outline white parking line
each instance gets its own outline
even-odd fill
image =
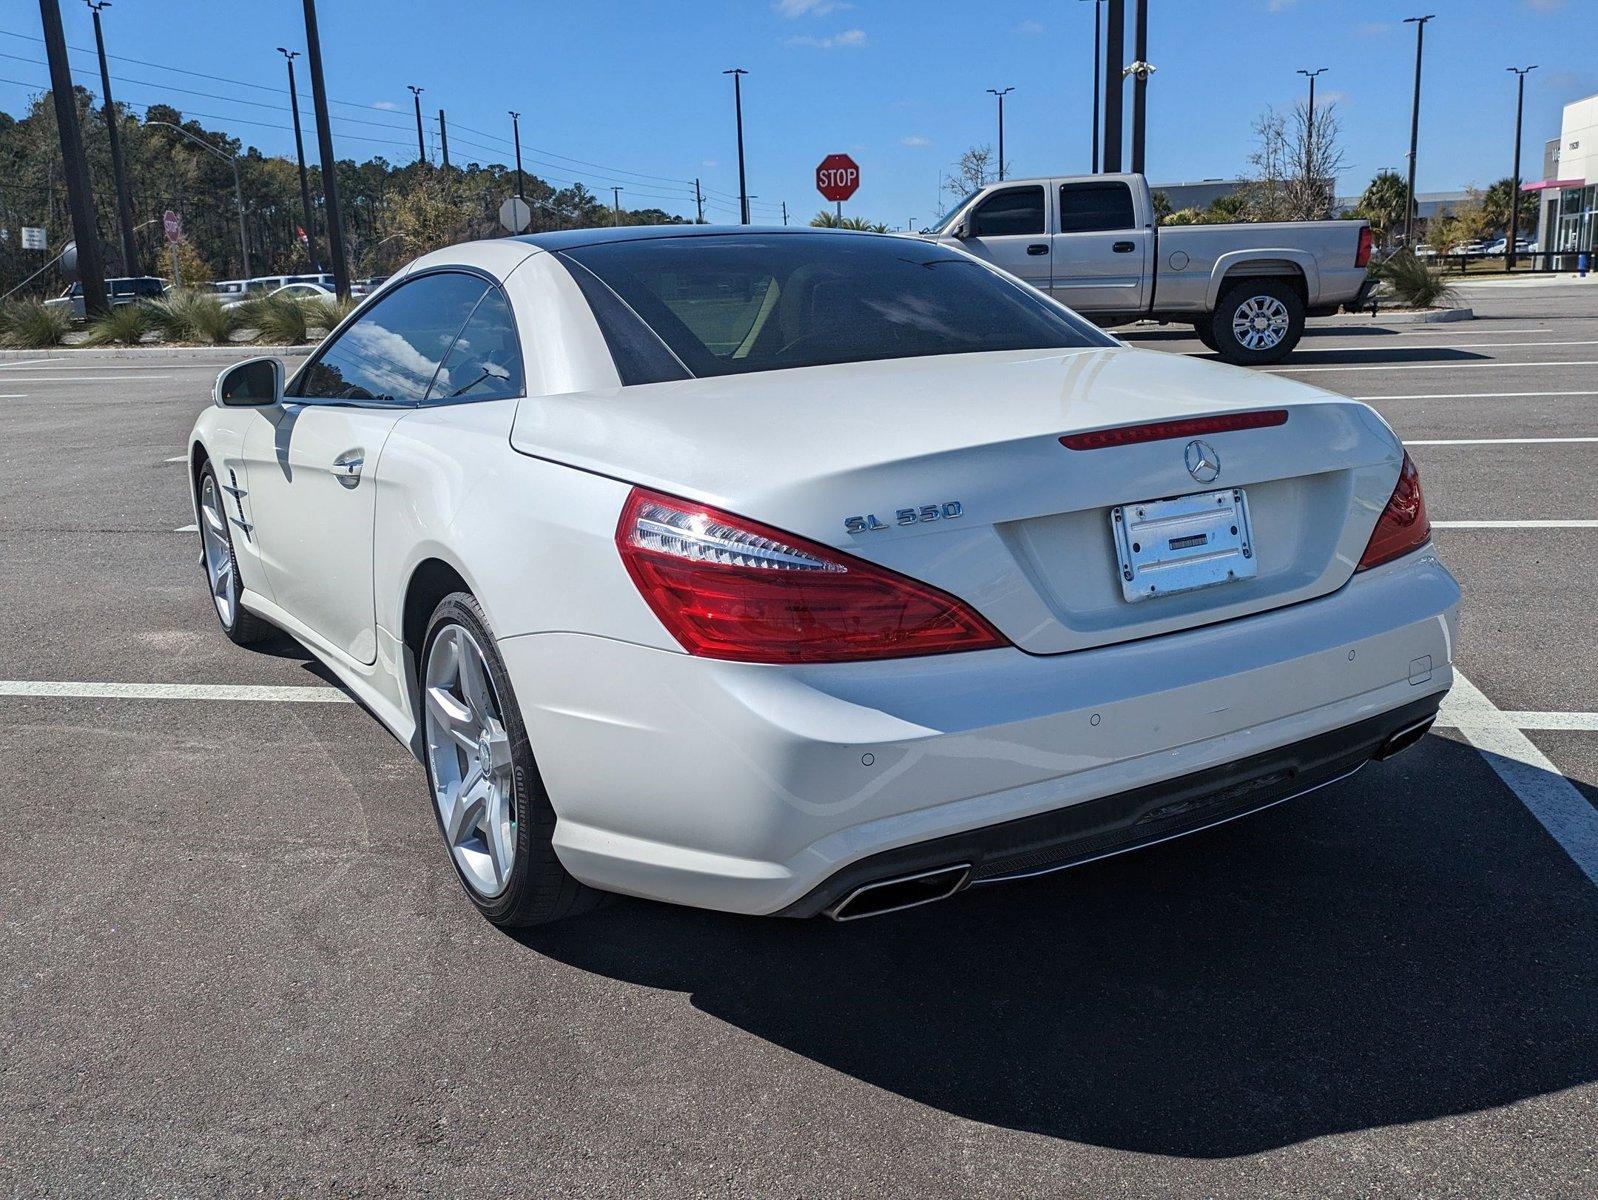
[[[1598,519],[1555,520],[1446,520],[1429,522],[1433,528],[1458,529],[1513,529],[1520,528],[1543,529],[1566,528],[1598,528]]]
[[[18,362],[10,362],[0,363],[0,369],[14,369],[31,366],[42,363],[50,363],[58,360],[46,359],[38,359],[34,360],[25,360]]]
[[[129,699],[214,700],[346,704],[354,702],[346,692],[330,686],[289,686],[134,683],[0,680],[0,696],[25,697],[61,697]]]
[[[1512,721],[1456,669],[1453,689],[1445,700],[1441,722],[1456,727],[1481,754],[1508,787],[1594,884],[1598,884],[1598,808],[1594,807]]]
[[[1598,441],[1598,436],[1560,436],[1555,437],[1505,438],[1450,439],[1446,440],[1405,440],[1405,446],[1452,446],[1477,445],[1534,444],[1592,443]]]
[[[27,367],[40,371],[74,370],[128,371],[173,370],[199,370],[212,364],[190,364],[182,362],[173,362],[145,364],[114,360],[106,362],[91,362],[62,359],[41,359],[22,363],[0,364],[4,367],[12,369]]]
[[[1561,346],[1583,346],[1598,345],[1598,339],[1593,340],[1533,342],[1496,342],[1462,343],[1444,346],[1433,345],[1428,352],[1459,350],[1464,351],[1491,348],[1539,348]],[[1353,346],[1299,347],[1295,353],[1377,352],[1404,348],[1386,344],[1368,346]]]
[[[1507,711],[1502,715],[1518,728],[1525,730],[1548,731],[1598,731],[1598,713],[1586,712]]]
[[[174,532],[179,533],[184,533],[197,532],[199,527],[195,524],[189,524],[175,529]]]
[[[27,398],[26,394],[0,394],[0,399]]]
[[[187,455],[177,455],[165,459],[164,462],[171,463],[182,462],[187,461]]]
[[[162,375],[143,375],[123,377],[111,376],[76,376],[54,375],[19,378],[11,376],[4,376],[8,382],[45,383],[67,382],[88,383],[108,383],[171,379],[176,377],[169,374]]]
[[[1415,363],[1391,363],[1304,367],[1258,368],[1261,372],[1276,373],[1310,373],[1364,371],[1446,370],[1499,368],[1506,369],[1518,369],[1544,367],[1598,366],[1598,360],[1584,360],[1562,361],[1555,360],[1534,362],[1485,361],[1481,362]]]
[[[1444,327],[1446,328],[1407,328],[1399,331],[1402,335],[1415,336],[1440,336],[1457,337],[1463,334],[1469,335],[1476,334],[1494,336],[1513,334],[1543,334],[1553,332],[1547,328],[1530,328],[1475,330],[1464,330]],[[1379,319],[1376,324],[1381,325]]]
[[[1558,390],[1552,391],[1477,393],[1446,393],[1351,397],[1362,402],[1370,402],[1390,400],[1421,400],[1495,398],[1585,397],[1590,396],[1598,396],[1598,390]]]

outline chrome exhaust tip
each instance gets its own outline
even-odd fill
[[[1431,728],[1436,719],[1436,714],[1432,714],[1400,729],[1387,737],[1373,756],[1376,761],[1386,760],[1419,742]]]
[[[882,915],[915,907],[947,898],[965,886],[971,871],[969,862],[888,879],[861,886],[824,911],[824,915],[841,922]]]

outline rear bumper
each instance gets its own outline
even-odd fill
[[[1115,832],[1119,816],[1161,823],[1138,833],[1183,832],[1178,791],[1200,787],[1209,825],[1221,806],[1260,798],[1248,788],[1312,782],[1321,766],[1305,758],[1286,782],[1253,772],[1258,757],[1346,730],[1358,760],[1367,721],[1376,732],[1438,701],[1450,685],[1457,586],[1429,549],[1357,576],[1334,595],[1203,628],[1066,654],[1038,657],[1013,649],[835,666],[780,667],[718,662],[585,635],[554,632],[506,638],[500,644],[558,818],[553,843],[566,869],[597,888],[751,915],[818,910],[858,863],[896,867],[936,843],[1037,818],[1048,833],[984,834],[972,845],[987,874],[1011,872],[1017,855],[1091,852],[1073,841]]]
[[[1370,760],[1405,748],[1430,728],[1444,693],[1438,692],[1361,722],[1228,764],[1046,813],[876,854],[847,866],[778,915],[804,918],[833,910],[857,891],[890,880],[958,865],[966,869],[961,888],[1045,874],[1172,839],[1254,813],[1351,776]]]

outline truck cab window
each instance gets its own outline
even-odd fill
[[[973,212],[969,221],[970,237],[1021,236],[1042,236],[1045,232],[1045,198],[1042,186],[1026,186],[996,192],[981,202]]]
[[[1123,182],[1100,182],[1066,183],[1060,187],[1060,229],[1062,233],[1091,232],[1131,229],[1136,226],[1130,187]]]

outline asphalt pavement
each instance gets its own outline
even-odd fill
[[[500,1196],[1573,1196],[1598,1194],[1598,840],[1590,840],[1598,795],[1598,288],[1472,289],[1472,323],[1404,326],[1363,317],[1317,323],[1281,373],[1370,401],[1412,445],[1443,557],[1466,591],[1457,659],[1463,678],[1441,727],[1410,752],[1314,796],[1176,843],[887,918],[845,925],[739,918],[633,901],[515,939],[496,932],[466,903],[440,844],[417,763],[290,641],[247,652],[221,637],[202,585],[181,460],[187,431],[226,352],[0,358],[0,864],[0,1190],[18,1196],[422,1194]],[[1127,340],[1161,352],[1205,354],[1185,329],[1137,327]],[[318,688],[286,702],[236,698],[227,685]]]

